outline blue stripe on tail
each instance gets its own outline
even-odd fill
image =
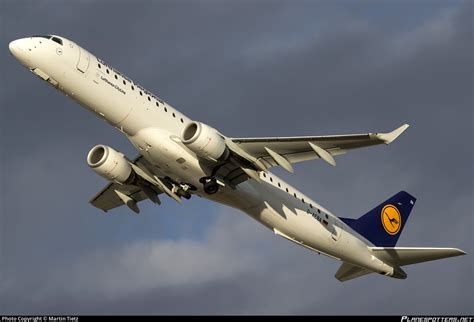
[[[404,191],[401,191],[364,215],[358,219],[339,218],[354,230],[378,247],[394,247],[407,221],[411,211],[417,199]]]

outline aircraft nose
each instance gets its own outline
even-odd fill
[[[9,45],[9,49],[11,53],[18,61],[24,65],[28,65],[29,61],[30,61],[29,56],[27,52],[28,50],[27,45],[28,39],[24,38],[25,39],[18,39],[10,42]]]
[[[12,55],[16,56],[17,52],[19,49],[19,40],[14,40],[9,43],[9,49]]]

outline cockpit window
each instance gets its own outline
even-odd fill
[[[57,37],[53,37],[50,39],[61,45],[63,44],[61,39]]]
[[[35,35],[31,37],[38,37],[43,38],[50,39],[57,43],[61,45],[63,45],[62,39],[59,38],[59,37],[48,35]]]

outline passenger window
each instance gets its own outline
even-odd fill
[[[143,95],[142,91],[141,90],[139,93],[142,97]]]
[[[289,189],[287,188],[286,187],[286,192],[289,193]]]
[[[301,199],[303,203],[305,203],[304,198]]]
[[[167,108],[165,107],[164,106],[164,111],[167,112]]]
[[[270,181],[273,182],[272,176],[271,178],[270,176]]]
[[[294,192],[294,197],[297,198],[296,192],[295,194]]]
[[[267,178],[266,177],[266,173],[264,172],[263,172],[263,177]]]
[[[100,69],[101,68],[101,64],[99,62],[98,64],[98,68]]]
[[[172,116],[175,117],[176,117],[174,112],[173,114],[172,112]]]
[[[106,68],[106,73],[109,74],[109,70],[107,69]]]
[[[57,37],[53,37],[50,39],[57,43],[61,45],[63,44],[61,39]]]
[[[148,95],[148,101],[151,101],[150,97]]]
[[[115,73],[115,78],[117,81],[118,78],[116,74]]]
[[[181,120],[181,123],[185,123],[184,122],[183,118],[179,119]]]
[[[279,181],[278,183],[278,187],[282,188],[281,187],[281,185]]]
[[[310,208],[314,208],[313,207],[311,203],[309,204]]]
[[[131,89],[134,90],[134,86],[132,85],[131,84]]]
[[[159,103],[157,102],[156,101],[156,106],[159,107]]]
[[[126,81],[124,79],[123,81],[123,85],[126,85]]]

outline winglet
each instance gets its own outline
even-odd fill
[[[409,127],[409,124],[405,124],[396,129],[391,132],[387,133],[378,133],[377,136],[379,138],[386,144],[390,144],[392,142],[400,135]]]

